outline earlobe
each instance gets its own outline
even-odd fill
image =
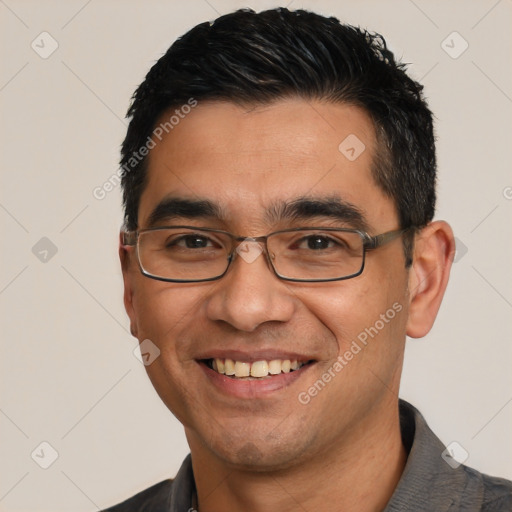
[[[455,252],[455,244],[452,230],[445,221],[437,221],[429,224],[416,236],[413,261],[409,276],[409,293],[410,299],[407,326],[407,335],[413,338],[419,338],[424,336],[430,331],[436,317],[446,289],[452,262]]]
[[[133,336],[137,338],[138,337],[138,333],[135,309],[133,303],[134,290],[132,265],[131,260],[131,255],[128,250],[123,244],[122,232],[120,235],[119,248],[119,254],[123,278],[124,288],[124,302],[125,308],[130,320],[130,331]]]

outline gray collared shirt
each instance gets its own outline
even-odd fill
[[[383,512],[512,512],[512,482],[504,479],[489,476],[463,465],[457,465],[452,459],[450,464],[442,457],[445,447],[430,429],[420,412],[407,402],[400,400],[400,418],[402,438],[408,454],[407,462],[400,480],[389,502]],[[194,512],[196,505],[196,492],[190,454],[184,461],[175,479],[161,482],[118,505],[105,510],[104,512]]]

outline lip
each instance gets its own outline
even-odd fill
[[[296,360],[300,362],[305,362],[313,360],[316,360],[315,356],[289,352],[277,351],[274,349],[263,350],[259,349],[250,352],[238,350],[213,350],[195,357],[196,361],[210,359],[230,359],[234,361],[253,362],[264,360],[268,361],[275,360]]]
[[[250,399],[259,398],[263,398],[290,386],[308,372],[311,367],[315,365],[315,361],[305,365],[299,369],[288,373],[283,373],[267,378],[249,380],[232,378],[221,374],[208,367],[204,361],[196,361],[212,385],[223,394],[238,398]],[[260,359],[251,358],[255,361],[264,359],[263,357]],[[279,359],[282,357],[273,357],[273,359]],[[237,359],[247,361],[249,359]]]

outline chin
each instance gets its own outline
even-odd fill
[[[288,439],[283,439],[282,435],[273,436],[269,435],[264,436],[260,433],[255,435],[240,434],[234,435],[223,435],[222,440],[210,439],[210,449],[216,457],[220,459],[229,466],[240,471],[265,472],[277,471],[289,468],[302,462],[305,457],[304,435],[289,435]]]

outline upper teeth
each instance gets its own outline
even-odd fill
[[[269,360],[271,361],[262,360],[253,362],[235,361],[229,358],[223,359],[216,358],[212,360],[212,368],[219,373],[230,376],[241,377],[265,377],[269,375],[276,375],[282,372],[285,373],[298,369],[306,363],[295,360]]]

